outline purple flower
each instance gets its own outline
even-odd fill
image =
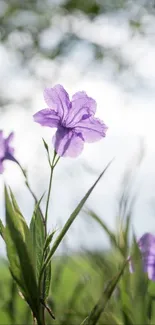
[[[83,91],[75,93],[70,101],[68,93],[65,90],[61,85],[57,85],[52,88],[46,88],[44,91],[44,98],[48,108],[42,110],[38,112],[34,115],[34,120],[43,126],[47,126],[53,128],[58,128],[53,138],[53,143],[56,151],[59,156],[66,156],[75,157],[79,155],[82,151],[84,146],[84,142],[92,142],[97,141],[104,137],[106,133],[107,128],[105,124],[98,119],[94,117],[96,110],[96,104],[95,100],[90,97]]]
[[[147,273],[149,279],[155,281],[155,236],[149,233],[145,233],[139,240],[138,243],[139,248],[141,252],[142,259],[143,271]],[[130,262],[130,271],[133,272],[134,272],[134,267],[132,262]]]
[[[9,144],[11,143],[14,136],[13,132],[11,133],[10,134],[6,139],[4,138],[3,131],[0,131],[0,173],[3,173],[4,170],[3,163],[4,160],[11,160],[16,161],[16,159],[14,157],[14,148]]]

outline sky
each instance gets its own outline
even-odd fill
[[[56,168],[54,175],[48,224],[49,230],[55,229],[59,231],[75,207],[109,161],[115,156],[114,161],[103,178],[92,193],[85,207],[92,209],[105,221],[110,228],[116,231],[119,212],[119,200],[122,192],[122,184],[126,170],[130,172],[131,180],[130,198],[136,195],[136,199],[132,213],[132,226],[138,237],[146,231],[155,232],[155,149],[154,145],[155,133],[154,123],[155,117],[155,99],[154,95],[155,75],[155,46],[148,38],[144,39],[137,35],[131,39],[128,27],[122,22],[122,26],[117,25],[115,20],[111,21],[105,18],[102,22],[103,34],[96,40],[114,48],[121,45],[120,50],[122,54],[134,67],[134,74],[129,71],[123,74],[116,81],[111,62],[106,61],[101,72],[97,66],[89,70],[85,75],[79,76],[79,58],[82,57],[84,62],[89,59],[89,50],[85,48],[76,50],[71,59],[62,66],[57,77],[50,82],[50,74],[55,68],[53,61],[50,65],[45,62],[36,67],[38,75],[49,72],[48,79],[44,86],[52,87],[56,83],[61,83],[71,96],[77,91],[83,90],[97,101],[97,111],[96,116],[103,120],[108,127],[107,137],[97,143],[86,144],[83,153],[76,159],[62,158]],[[5,48],[0,46],[0,68],[4,82],[4,90],[14,101],[29,95],[32,100],[30,107],[24,106],[17,109],[16,104],[10,104],[8,110],[1,115],[0,128],[4,129],[6,136],[12,129],[15,133],[14,145],[16,150],[16,157],[27,170],[30,183],[39,198],[47,189],[49,177],[49,168],[44,147],[42,141],[42,136],[46,141],[53,152],[51,138],[56,130],[42,127],[34,123],[32,115],[39,110],[45,108],[43,97],[43,89],[39,82],[30,77],[23,71],[18,70],[18,61],[12,52],[8,53]],[[108,246],[108,239],[99,226],[89,219],[83,211],[77,218],[68,233],[60,249],[66,248],[71,250],[104,248]],[[4,202],[3,189],[4,181],[11,186],[27,222],[29,222],[33,211],[33,201],[24,184],[24,180],[18,166],[8,160],[5,164],[5,172],[0,179],[0,194],[2,198],[0,208],[1,216],[4,221]],[[97,21],[91,37],[98,37],[97,29],[102,23]],[[5,255],[5,246],[0,240],[0,254]],[[140,165],[138,163],[140,156],[144,151],[144,156]],[[87,36],[87,28],[84,28],[83,38]],[[45,197],[41,208],[45,209]],[[92,26],[88,26],[88,33]]]

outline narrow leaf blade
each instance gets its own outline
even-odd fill
[[[16,213],[12,206],[6,187],[5,190],[6,214],[7,233],[6,231],[6,242],[8,257],[9,259],[11,272],[18,285],[20,286],[24,294],[25,298],[36,316],[38,314],[39,304],[38,290],[32,262],[31,257],[29,254],[25,239],[27,234],[25,235],[24,231],[26,228],[26,232],[28,232],[28,228],[22,226],[26,224],[25,219],[23,223],[23,218],[20,218],[20,215]]]
[[[123,273],[127,263],[127,261],[125,261],[121,268],[120,272],[110,281],[109,282],[107,286],[97,303],[92,310],[89,316],[85,320],[83,323],[83,325],[96,325],[101,315],[104,311],[106,306],[114,291]]]
[[[44,270],[49,263],[52,257],[60,243],[75,219],[79,213],[90,195],[97,184],[101,178],[105,173],[110,165],[114,159],[112,159],[107,165],[105,168],[99,176],[95,182],[88,191],[80,202],[75,209],[68,219],[62,230],[56,239],[44,264],[44,266],[42,270],[42,274]]]

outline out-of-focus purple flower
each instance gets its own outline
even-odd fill
[[[150,233],[146,233],[139,239],[138,244],[139,248],[141,252],[142,259],[143,271],[147,273],[149,279],[155,281],[155,236]],[[134,272],[134,266],[132,261],[130,259],[130,272]]]
[[[3,132],[1,129],[0,134],[0,173],[3,173],[4,169],[3,164],[4,160],[11,160],[17,162],[15,158],[14,157],[14,149],[11,145],[11,143],[13,139],[14,135],[13,132],[11,133],[10,134],[7,138],[4,138]]]
[[[84,142],[92,142],[97,141],[106,136],[107,126],[100,120],[94,117],[96,110],[96,104],[95,100],[90,97],[83,91],[75,93],[70,101],[68,93],[65,90],[61,85],[57,85],[52,88],[46,88],[44,91],[44,98],[48,108],[42,110],[34,114],[34,120],[43,126],[47,126],[53,128],[57,128],[56,133],[53,138],[53,143],[56,151],[59,156],[66,156],[75,157],[79,155],[83,149],[84,145]]]

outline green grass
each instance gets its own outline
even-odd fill
[[[139,251],[136,250],[136,271],[132,275],[129,271],[129,267],[127,266],[115,288],[112,295],[105,290],[118,273],[122,264],[129,254],[129,246],[127,241],[118,240],[119,245],[113,245],[109,251],[93,252],[86,252],[81,255],[75,255],[71,256],[63,255],[52,259],[52,278],[49,298],[47,304],[55,314],[56,320],[53,320],[46,311],[46,320],[48,325],[80,325],[93,309],[95,305],[99,306],[101,313],[99,319],[87,324],[110,325],[136,325],[144,324],[151,325],[155,324],[155,283],[148,280],[147,276],[142,270],[139,262]],[[7,263],[1,260],[0,267],[0,325],[16,325],[33,324],[32,317],[27,304],[21,297],[17,288],[11,277]],[[124,238],[124,231],[118,237],[117,233],[116,238]]]
[[[103,273],[100,267],[99,259],[99,255],[95,254],[86,254],[82,256],[64,256],[53,259],[52,266],[52,280],[50,297],[48,303],[54,311],[56,316],[56,322],[51,320],[48,316],[48,321],[58,324],[59,322],[63,324],[66,321],[74,321],[75,324],[79,324],[86,315],[90,312],[102,291],[104,286],[104,264],[103,267]],[[8,324],[8,325],[17,323],[20,324],[24,321],[30,320],[31,315],[29,315],[28,308],[24,300],[21,298],[15,285],[11,278],[7,263],[1,262],[0,267],[0,324]],[[94,256],[96,257],[97,263],[94,263]]]
[[[101,296],[109,281],[117,273],[123,259],[117,250],[112,249],[111,251],[103,252],[87,252],[82,255],[56,257],[52,261],[52,282],[48,304],[56,316],[56,320],[54,320],[46,313],[47,324],[64,325],[80,325],[90,312]],[[149,324],[150,325],[155,323],[155,313],[154,311],[155,303],[150,296],[155,296],[155,286],[154,282],[148,281],[147,276],[143,272],[130,274],[128,267],[127,267],[113,294],[108,303],[97,324],[102,325],[110,325],[114,324],[119,325]],[[8,269],[8,265],[1,261],[0,266],[0,325],[14,325],[33,324],[31,315],[28,306],[19,294],[18,290],[11,277]]]

